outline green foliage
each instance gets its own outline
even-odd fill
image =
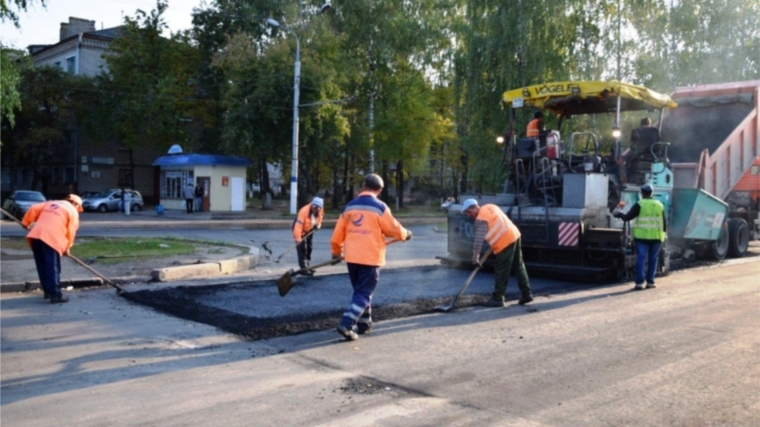
[[[99,128],[102,138],[115,140],[123,147],[131,149],[148,146],[164,150],[174,143],[179,143],[192,148],[193,143],[184,122],[202,117],[202,106],[194,98],[196,82],[194,77],[199,59],[198,52],[186,34],[172,34],[168,39],[160,36],[166,25],[162,16],[167,7],[166,3],[159,0],[156,9],[148,13],[138,9],[135,18],[126,17],[122,34],[111,43],[111,55],[106,56],[109,74],[102,76],[101,86],[108,95],[101,100],[100,111],[104,113]]]
[[[20,64],[28,61],[28,58],[20,51],[7,49],[0,43],[0,120],[7,121],[10,128],[15,126],[15,110],[21,107],[21,100],[19,92],[19,86],[21,81],[20,68]]]
[[[0,20],[4,21],[9,20],[18,28],[20,28],[18,15],[16,11],[12,10],[12,7],[18,10],[26,11],[28,7],[34,3],[34,0],[0,0]],[[45,7],[46,5],[46,0],[39,0],[40,6]]]

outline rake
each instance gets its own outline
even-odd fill
[[[447,312],[455,308],[456,304],[458,300],[463,294],[470,284],[476,275],[483,267],[482,263],[486,260],[491,253],[493,248],[489,248],[482,258],[483,262],[477,264],[476,268],[472,272],[467,280],[464,285],[459,292],[454,298],[450,304],[446,305],[439,306],[434,308],[435,311],[440,312]]]

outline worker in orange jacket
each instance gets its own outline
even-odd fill
[[[521,233],[502,210],[498,206],[491,204],[486,204],[480,207],[475,199],[468,199],[463,202],[462,211],[466,216],[475,219],[472,263],[479,264],[486,260],[479,260],[483,242],[487,241],[495,255],[495,289],[490,300],[483,305],[490,307],[503,307],[507,286],[512,268],[515,268],[515,272],[522,295],[518,302],[521,306],[531,302],[533,298],[526,269],[523,260],[521,249]]]
[[[49,298],[51,303],[65,303],[69,298],[62,295],[60,288],[61,256],[68,256],[73,245],[79,225],[79,213],[83,211],[81,197],[72,194],[62,201],[49,201],[31,206],[23,218],[22,223],[26,228],[30,230],[26,237],[33,252],[39,279],[46,299]]]
[[[534,117],[528,124],[526,130],[526,137],[533,138],[538,138],[540,134],[544,127],[543,120],[543,114],[541,111],[537,111],[534,113]]]
[[[379,280],[379,268],[385,264],[386,238],[406,241],[412,239],[412,232],[403,228],[392,215],[388,206],[377,198],[384,185],[382,178],[375,174],[370,174],[365,177],[360,195],[347,204],[337,222],[331,241],[331,251],[333,258],[337,260],[344,259],[347,264],[349,275],[354,291],[349,308],[343,315],[337,328],[338,332],[348,340],[358,340],[358,335],[370,332],[372,327],[371,312],[372,297]]]
[[[297,251],[299,267],[304,269],[309,267],[312,250],[312,242],[313,232],[321,228],[324,215],[323,209],[324,205],[323,199],[319,197],[314,197],[311,203],[304,206],[300,209],[292,226],[292,231]],[[302,274],[309,276],[313,275],[313,271],[308,271]]]

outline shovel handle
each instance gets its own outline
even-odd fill
[[[280,255],[275,259],[275,262],[279,262],[284,255],[285,255],[298,245],[300,243],[295,243],[288,248]],[[302,239],[304,239],[308,237],[312,234],[318,229],[314,228],[312,230],[305,235],[304,235]]]

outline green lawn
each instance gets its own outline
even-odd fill
[[[192,254],[196,252],[196,244],[190,241],[168,238],[88,238],[78,239],[72,249],[72,254],[78,258],[84,259],[96,257],[105,263],[117,263],[142,258],[150,258]]]

